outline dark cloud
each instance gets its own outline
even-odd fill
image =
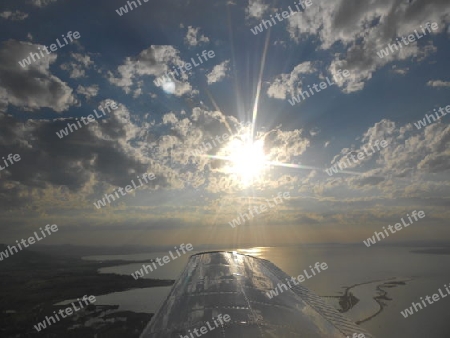
[[[44,57],[36,61],[31,61],[30,65],[23,67],[18,62],[29,57],[29,52],[38,53],[38,47],[43,48],[43,45],[35,45],[28,42],[24,42],[12,40],[8,40],[3,42],[0,48],[0,105],[3,106],[10,104],[26,110],[33,110],[45,107],[50,108],[57,112],[61,112],[66,110],[77,102],[70,87],[64,82],[57,77],[51,74],[49,67],[57,58],[56,54],[52,53],[48,55],[44,52]]]

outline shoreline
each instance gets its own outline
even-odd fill
[[[393,277],[385,280],[374,280],[366,282],[360,283],[345,287],[344,294],[340,296],[320,296],[323,298],[331,298],[338,299],[339,308],[336,309],[342,313],[347,313],[358,304],[362,300],[358,298],[353,294],[351,290],[357,287],[364,285],[375,283],[380,283],[375,286],[375,294],[371,298],[378,304],[379,308],[376,312],[367,317],[360,320],[356,320],[355,323],[359,325],[372,319],[378,316],[384,309],[388,305],[382,301],[389,301],[393,299],[388,297],[388,291],[384,290],[386,288],[393,288],[402,285],[407,285],[405,284],[413,279],[407,279],[397,280],[397,277]]]
[[[50,315],[56,310],[63,307],[55,304],[71,299],[75,299],[87,294],[95,297],[128,290],[162,286],[172,286],[175,280],[153,279],[146,279],[134,280],[131,276],[99,273],[99,269],[123,264],[138,263],[147,263],[151,260],[130,261],[120,260],[100,261],[102,262],[84,260],[80,257],[70,257],[61,255],[45,254],[35,251],[27,250],[4,261],[0,275],[2,286],[0,290],[0,297],[2,301],[0,305],[0,336],[18,336],[29,337],[32,333],[37,334],[31,324],[42,320],[46,315]],[[121,318],[120,311],[116,314],[109,313],[111,308],[107,306],[99,306],[91,304],[76,317],[72,320],[78,324],[80,320],[87,320],[103,321],[102,316],[106,314]],[[128,312],[126,320],[135,324],[143,323],[147,324],[152,314],[141,314]],[[119,319],[104,322],[101,327],[109,330],[109,326],[115,330],[121,330],[131,324]],[[63,332],[59,325],[53,325],[45,330],[46,334]],[[91,332],[96,329],[94,324],[94,328],[79,328]],[[64,324],[63,320],[57,324]],[[109,309],[106,313],[103,309]],[[132,326],[132,330],[137,328]]]

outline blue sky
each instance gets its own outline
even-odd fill
[[[427,215],[422,224],[404,231],[391,241],[448,240],[449,199],[450,131],[448,115],[418,130],[414,124],[434,109],[450,105],[449,36],[450,6],[443,0],[397,2],[381,0],[363,4],[340,1],[313,1],[311,6],[254,36],[250,29],[294,4],[289,1],[270,2],[261,0],[231,1],[150,1],[121,16],[116,12],[126,1],[5,0],[0,9],[0,156],[17,153],[23,159],[0,172],[1,238],[13,242],[51,221],[62,230],[51,240],[55,243],[94,244],[177,244],[183,242],[232,245],[247,243],[258,245],[322,242],[359,242],[413,210],[424,210]],[[227,222],[278,193],[290,191],[290,200],[240,227],[231,228]],[[157,179],[98,211],[92,204],[118,187],[123,187],[144,172],[154,172]],[[211,49],[216,55],[163,88],[153,82],[171,68]],[[439,29],[382,59],[376,53],[397,37],[406,36],[428,22],[436,22]],[[55,133],[107,102],[115,102],[120,108],[60,140]],[[22,69],[18,62],[43,45],[48,46],[70,31],[78,31],[82,37]],[[330,176],[324,170],[382,139],[390,145],[353,165],[348,171]],[[293,106],[287,101],[314,84],[334,77],[338,69],[347,69],[351,76]],[[201,156],[193,156],[191,151],[227,132],[231,140],[214,147]]]

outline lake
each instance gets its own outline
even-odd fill
[[[399,312],[410,306],[412,301],[418,302],[420,297],[430,296],[450,281],[450,255],[438,255],[410,253],[411,247],[373,246],[369,248],[362,246],[328,245],[315,245],[311,246],[263,247],[229,250],[267,259],[292,276],[297,276],[317,262],[326,262],[329,268],[302,283],[334,306],[339,308],[337,296],[341,296],[347,287],[351,287],[350,292],[361,300],[345,314],[354,321],[364,321],[360,325],[377,337],[421,337],[444,338],[450,337],[450,324],[448,316],[448,310],[450,306],[450,297],[441,300],[405,319]],[[169,293],[171,287],[158,287],[132,290],[114,293],[97,297],[96,305],[120,305],[119,310],[126,310],[151,313],[157,310]],[[144,278],[167,279],[177,279],[187,262],[190,254],[197,253],[192,251],[145,275]],[[110,260],[145,260],[164,256],[169,252],[154,252],[134,255],[106,255],[85,257],[85,259],[101,261]],[[111,273],[129,275],[142,267],[142,263],[132,263],[100,269],[100,273]],[[379,304],[373,297],[381,295],[381,289],[386,292],[381,313]]]

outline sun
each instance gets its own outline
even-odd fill
[[[261,180],[264,172],[267,166],[267,159],[264,150],[264,142],[262,139],[253,141],[250,137],[245,137],[232,140],[224,149],[227,154],[228,164],[228,172],[229,172],[238,176],[244,185],[248,185],[256,181]]]

